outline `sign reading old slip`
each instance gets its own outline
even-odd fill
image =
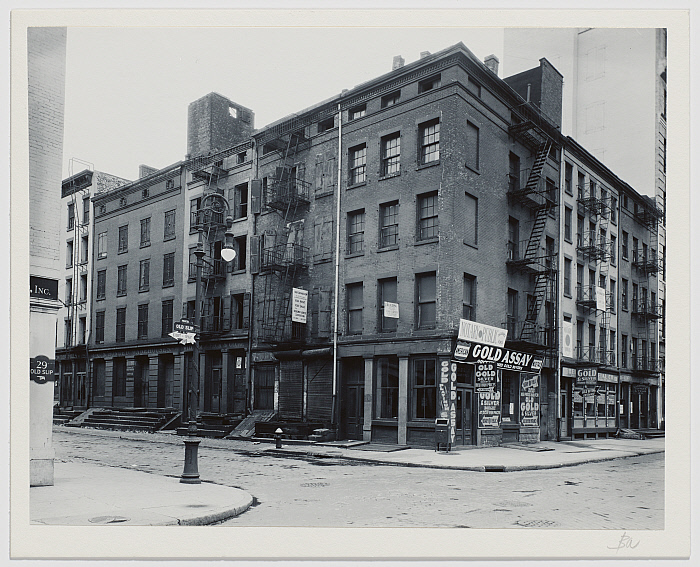
[[[505,343],[507,335],[507,330],[482,324],[467,320],[460,319],[458,339],[464,341],[469,341],[499,347],[503,347]]]
[[[55,360],[43,355],[39,355],[30,359],[30,379],[40,384],[42,384],[48,381],[53,381],[56,379],[55,370]]]
[[[494,362],[497,369],[538,373],[540,372],[544,361],[543,357],[517,351],[482,344],[462,343],[458,342],[454,354],[454,358],[459,361],[468,363],[489,362]]]

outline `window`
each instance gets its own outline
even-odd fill
[[[163,255],[163,281],[162,286],[166,287],[174,285],[174,265],[175,253],[169,253]]]
[[[74,256],[74,252],[73,241],[71,240],[67,242],[66,249],[66,268],[71,268],[73,265]]]
[[[113,360],[113,397],[122,397],[126,396],[126,359],[122,357],[115,357]]]
[[[140,243],[140,247],[150,246],[150,223],[151,219],[149,217],[141,220]]]
[[[569,297],[571,297],[571,271],[572,263],[571,259],[565,258],[564,261],[564,294]]]
[[[635,311],[639,311],[640,306],[638,303],[639,297],[638,293],[639,287],[638,289],[638,284],[634,283],[632,285],[632,308],[633,312]],[[643,290],[644,294],[646,294],[646,290],[644,288]]]
[[[468,274],[464,274],[463,283],[463,305],[462,318],[468,320],[475,321],[476,319],[475,315],[476,301],[476,277]]]
[[[578,173],[577,182],[577,195],[579,200],[583,199],[584,197],[585,181],[585,174],[584,174],[580,172]]]
[[[190,201],[190,232],[196,230],[200,220],[199,217],[199,213],[201,201],[201,198],[195,198]]]
[[[85,197],[84,199],[83,197],[83,217],[82,222],[83,224],[87,224],[89,223],[90,215],[90,199],[89,197]]]
[[[145,259],[140,261],[139,272],[139,291],[148,291],[149,287],[149,282],[150,278],[149,274],[150,270],[150,259]]]
[[[433,272],[429,273],[416,275],[416,292],[417,300],[416,327],[419,329],[428,329],[436,327],[436,274]]]
[[[478,199],[471,195],[465,193],[465,208],[464,213],[465,235],[464,243],[473,246],[477,246],[478,242]]]
[[[362,314],[363,306],[363,284],[361,283],[348,285],[346,287],[346,294],[348,318],[348,334],[361,334],[363,330]]]
[[[81,237],[80,261],[81,264],[84,264],[88,262],[89,248],[89,237],[90,236],[86,235]]]
[[[66,278],[65,283],[65,303],[69,305],[73,304],[73,300],[72,293],[73,293],[72,286],[72,278]]]
[[[248,217],[248,184],[244,183],[236,186],[233,189],[233,216],[234,220]]]
[[[366,182],[366,163],[367,151],[366,144],[362,144],[349,149],[349,174],[348,185],[354,185]]]
[[[73,332],[72,321],[69,317],[64,320],[64,342],[65,346],[71,346],[73,343]]]
[[[467,145],[466,166],[476,171],[479,171],[479,128],[470,122],[467,122]]]
[[[118,267],[117,290],[117,296],[121,296],[126,295],[127,291],[127,265],[123,265]]]
[[[80,277],[80,290],[79,298],[80,302],[87,302],[88,278],[87,274],[82,274]]]
[[[145,188],[143,189],[142,190],[142,198],[144,198],[144,199],[149,197],[149,188]],[[168,187],[168,182],[166,182],[166,189],[170,187]]]
[[[398,103],[400,99],[400,90],[383,96],[381,99],[381,108],[386,108],[394,105]]]
[[[67,228],[68,230],[72,230],[74,228],[75,224],[75,207],[74,203],[69,203],[68,206],[68,221]]]
[[[627,292],[628,294],[628,280],[623,278],[621,281],[621,307],[623,311],[627,311],[628,309]]]
[[[247,235],[236,237],[234,239],[234,246],[236,253],[234,260],[233,267],[233,271],[242,271],[246,270],[247,262]]]
[[[627,335],[622,334],[621,337],[621,350],[620,363],[622,368],[627,368]]]
[[[508,335],[513,338],[517,336],[518,307],[518,291],[513,289],[508,289],[507,294],[507,310],[506,314]]]
[[[175,210],[171,210],[164,213],[164,240],[170,239],[175,237],[175,218],[176,212]]]
[[[378,319],[380,332],[394,332],[397,328],[398,318],[386,316],[385,303],[397,303],[397,278],[386,278],[378,281],[378,298],[379,314]]]
[[[107,232],[103,232],[98,234],[98,244],[97,249],[98,247],[97,255],[98,259],[107,257]]]
[[[119,227],[118,249],[118,253],[123,253],[128,251],[128,224],[123,226]]]
[[[610,279],[610,311],[613,315],[616,311],[616,284],[615,280]]]
[[[519,221],[513,217],[509,217],[508,226],[507,258],[510,261],[515,261],[519,260]]]
[[[399,388],[398,381],[399,377],[398,364],[398,357],[394,356],[386,356],[375,359],[375,385],[376,389],[375,396],[375,413],[374,417],[378,419],[398,419],[398,398]]]
[[[379,248],[397,245],[398,241],[398,211],[399,205],[397,201],[392,203],[388,203],[380,206],[380,239]]]
[[[633,251],[632,249],[633,262],[637,262],[640,260],[639,255],[640,252],[639,247],[639,243],[637,238],[633,237],[632,241],[632,245]]]
[[[590,180],[589,187],[589,192],[590,190],[589,196],[594,199],[597,195],[597,182],[593,180]]]
[[[577,324],[576,331],[577,335],[576,344],[576,359],[583,359],[583,342],[584,322],[581,320],[577,320]]]
[[[105,311],[98,311],[95,315],[95,340],[96,344],[100,344],[104,343],[104,337],[105,315]]]
[[[419,125],[419,149],[420,153],[419,158],[419,164],[423,165],[433,162],[439,161],[440,157],[440,123],[438,118],[429,122]]]
[[[318,123],[318,134],[322,133],[334,128],[334,116],[332,116],[323,120]],[[243,159],[237,163],[243,163],[245,160],[245,153],[243,153]]]
[[[247,319],[245,294],[241,293],[242,294],[233,294],[231,297],[231,327],[236,330],[248,328],[248,323]]]
[[[618,202],[617,197],[611,195],[610,216],[612,224],[616,224],[617,220],[617,210]]]
[[[601,211],[601,215],[605,218],[609,217],[608,216],[608,209],[606,206],[608,202],[608,194],[607,189],[606,189],[601,186],[601,200],[602,204]]]
[[[622,258],[626,260],[628,259],[628,234],[626,231],[622,231],[622,237],[621,250]]]
[[[400,133],[395,133],[381,138],[381,165],[380,174],[382,177],[389,176],[398,175],[400,171]]]
[[[610,237],[610,260],[611,264],[615,265],[616,263],[616,247],[617,245],[616,240],[616,236],[611,234]]]
[[[564,227],[565,231],[564,236],[566,241],[572,242],[572,212],[573,214],[572,208],[567,206],[565,209]]]
[[[508,188],[508,192],[512,193],[520,190],[521,186],[520,181],[521,172],[520,161],[520,157],[516,154],[510,151],[509,156],[509,169]]]
[[[609,364],[613,366],[616,364],[616,353],[617,349],[616,338],[616,333],[614,330],[610,330],[609,354],[610,354],[609,360]]]
[[[481,96],[481,85],[474,80],[471,76],[468,76],[467,81],[467,89],[475,95],[480,98]]]
[[[570,195],[573,195],[572,181],[573,171],[573,166],[569,163],[565,163],[565,192]]]
[[[350,120],[354,120],[362,117],[366,115],[366,104],[361,104],[350,109],[348,115]]]
[[[413,361],[414,377],[413,375],[412,402],[411,406],[412,412],[413,419],[434,419],[436,414],[436,360],[431,358],[418,358]]]
[[[116,313],[116,342],[125,342],[126,311],[126,307],[117,308]]]
[[[78,338],[78,344],[85,344],[86,334],[86,316],[81,316],[83,317],[79,317]]]
[[[441,87],[441,79],[440,75],[436,75],[429,78],[419,82],[418,88],[418,92],[421,93]]]
[[[365,209],[348,213],[348,228],[347,253],[350,254],[362,252],[364,247]]]
[[[143,339],[147,338],[148,334],[148,304],[143,304],[138,306],[138,339]]]
[[[583,241],[584,223],[585,221],[583,216],[579,215],[577,217],[577,247],[583,247]]]
[[[173,330],[173,299],[163,300],[161,312],[162,314],[162,331],[161,336],[164,337],[168,336]]]
[[[577,301],[583,299],[584,279],[584,268],[583,264],[577,264],[577,271],[576,275],[577,281]]]
[[[596,339],[595,335],[596,329],[596,325],[589,323],[589,331],[588,336],[589,340],[589,344],[588,348],[589,352],[589,361],[591,362],[595,361],[595,351]]]
[[[438,237],[438,199],[437,192],[430,193],[418,196],[418,240],[423,240]]]
[[[97,272],[97,283],[96,296],[96,300],[101,300],[105,299],[106,295],[106,270],[101,270]]]

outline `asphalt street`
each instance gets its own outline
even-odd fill
[[[199,469],[202,480],[243,489],[255,497],[254,505],[245,513],[218,526],[423,527],[592,529],[664,529],[664,454],[656,454],[554,469],[487,473],[383,465],[337,459],[265,454],[252,444],[230,441],[219,447],[200,447]],[[156,436],[138,439],[54,430],[53,438],[57,460],[80,460],[164,475],[179,476],[182,472],[184,451],[181,439]]]

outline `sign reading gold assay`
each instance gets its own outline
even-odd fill
[[[514,350],[482,344],[468,343],[461,343],[458,341],[454,354],[455,360],[468,363],[493,362],[498,369],[538,373],[540,372],[544,361],[543,357],[528,353],[519,352]]]
[[[464,319],[460,319],[458,336],[458,340],[465,341],[469,341],[499,347],[503,347],[507,337],[507,330],[478,323]]]

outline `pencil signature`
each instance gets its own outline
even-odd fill
[[[621,549],[632,549],[636,548],[639,544],[639,540],[635,541],[629,536],[624,531],[620,539],[620,540],[616,546],[608,546],[608,549],[615,549],[617,553]]]

